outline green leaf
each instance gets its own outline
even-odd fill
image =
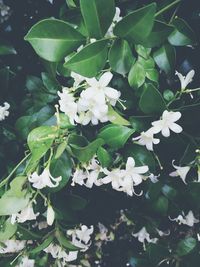
[[[162,192],[168,199],[172,200],[176,197],[177,193],[177,192],[173,187],[169,186],[166,184],[162,187]]]
[[[28,145],[32,153],[32,161],[36,161],[40,159],[41,157],[45,155],[46,152],[50,149],[51,145],[52,145],[57,133],[57,127],[51,126],[41,126],[36,128],[29,133],[27,143],[28,141]]]
[[[99,147],[97,151],[97,157],[100,163],[103,168],[105,167],[109,167],[111,164],[113,160],[111,156],[108,152],[107,150],[102,147]]]
[[[30,195],[25,188],[23,191],[23,188],[24,184],[27,179],[25,176],[18,176],[20,177],[16,177],[10,184],[10,189],[4,193],[4,194],[0,199],[0,216],[16,214],[27,206],[29,202],[30,196]]]
[[[135,45],[135,49],[138,55],[144,58],[144,59],[148,59],[149,55],[151,51],[151,49],[149,48],[144,47],[141,45]]]
[[[104,144],[104,140],[100,138],[99,138],[89,143],[87,146],[81,147],[75,144],[69,142],[69,144],[73,153],[79,160],[79,161],[84,162],[88,162],[95,154],[97,150],[100,146]]]
[[[153,209],[157,212],[163,215],[166,215],[168,210],[169,203],[168,199],[164,196],[160,196],[153,204]]]
[[[178,256],[184,256],[191,252],[195,247],[196,247],[197,243],[196,239],[195,239],[191,237],[189,237],[185,238],[186,239],[180,241],[177,246],[176,252]]]
[[[156,10],[156,2],[151,4],[134,11],[126,16],[122,20],[117,23],[114,29],[114,34],[119,37],[127,39],[127,40],[135,43],[136,44],[143,44],[143,39],[149,35],[152,30],[154,22],[154,18]]]
[[[10,44],[0,43],[0,55],[3,56],[1,55],[6,55],[17,54],[17,53],[13,46],[9,45]]]
[[[167,89],[163,92],[163,96],[165,100],[169,102],[170,101],[174,98],[174,92],[168,89]]]
[[[107,31],[112,22],[113,18],[115,14],[115,5],[114,0],[100,0],[102,1],[96,0],[80,0],[80,6],[82,15],[90,38],[96,38],[98,39],[103,37]]]
[[[124,154],[126,158],[128,157],[132,157],[135,159],[136,163],[138,166],[145,165],[149,166],[150,170],[153,172],[155,168],[155,161],[153,156],[151,152],[149,151],[144,147],[139,145],[134,144],[130,144],[126,146],[124,150]]]
[[[69,59],[64,65],[64,67],[71,69],[70,70],[75,72],[83,76],[89,77],[90,78],[96,76],[98,73],[105,65],[107,57],[107,40],[101,40],[93,43],[89,44],[82,49]]]
[[[55,93],[57,94],[57,91],[61,90],[61,87],[57,80],[52,76],[47,73],[43,72],[41,74],[43,83],[47,89],[48,91],[48,92],[56,94]]]
[[[128,72],[129,72],[132,65],[135,60],[134,55],[133,57],[131,49],[127,41],[125,40],[117,39],[119,40],[114,41],[109,53],[109,62],[112,69],[113,70],[118,73],[124,75]]]
[[[71,251],[75,251],[79,249],[71,243],[63,234],[62,232],[58,231],[56,233],[56,237],[61,246]]]
[[[103,139],[106,144],[115,149],[119,149],[119,148],[123,147],[129,138],[135,131],[134,129],[131,129],[127,127],[118,125],[110,124],[101,129],[99,135],[98,133],[98,137]]]
[[[75,0],[66,0],[66,2],[69,8],[76,8],[77,7],[75,2],[73,1]]]
[[[147,70],[146,71],[146,77],[150,80],[154,82],[158,83],[159,75],[158,71],[155,69],[149,69]]]
[[[183,19],[179,18],[175,18],[172,23],[173,24],[175,28],[168,38],[169,43],[175,46],[181,46],[192,45],[196,44],[196,40],[195,35],[193,31],[190,27]]]
[[[72,164],[70,156],[66,153],[68,152],[64,152],[58,159],[53,158],[50,165],[50,171],[53,177],[57,177],[61,176],[62,178],[62,180],[60,181],[58,186],[54,188],[48,188],[48,192],[57,192],[61,190],[62,188],[66,186],[69,181],[71,175],[72,169]]]
[[[126,126],[130,125],[130,122],[125,119],[115,111],[111,105],[109,105],[108,111],[109,121],[113,123],[114,124],[122,125]]]
[[[63,21],[55,19],[46,19],[39,22],[32,27],[29,31],[25,37],[26,41],[30,42],[37,54],[41,57],[49,61],[57,62],[62,60],[67,55],[72,52],[80,46],[85,40],[83,36],[77,31],[67,23]]]
[[[166,106],[163,98],[159,91],[150,83],[149,83],[144,90],[144,91],[140,99],[139,106],[143,113],[147,114],[158,113],[162,113],[166,108]]]
[[[87,200],[79,196],[74,194],[69,194],[71,195],[67,195],[65,198],[66,203],[68,203],[68,205],[70,208],[71,209],[77,211],[81,210],[85,208],[87,206],[88,202]]]
[[[166,44],[154,52],[153,56],[155,61],[159,68],[165,72],[167,74],[168,74],[174,71],[175,64],[176,58],[175,48],[168,44]]]
[[[128,77],[128,81],[131,87],[135,88],[139,88],[140,87],[144,84],[145,80],[145,77],[146,75],[144,67],[137,61],[132,67],[129,73]]]
[[[37,254],[42,251],[46,248],[53,242],[54,238],[53,234],[52,236],[51,234],[47,239],[43,240],[45,241],[30,251],[30,254]]]
[[[164,23],[159,21],[155,21],[152,31],[146,38],[144,38],[142,42],[143,46],[150,48],[157,47],[163,43],[172,32],[174,28],[173,27],[168,25]]]
[[[9,218],[5,221],[4,225],[0,225],[0,241],[4,241],[8,240],[14,235],[17,230],[17,224],[13,224],[10,222],[10,218]]]

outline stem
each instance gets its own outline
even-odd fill
[[[0,188],[4,186],[9,180],[12,176],[22,163],[24,163],[24,161],[32,154],[30,153],[24,157],[16,166],[8,176],[2,181],[1,180],[0,187]]]
[[[181,2],[181,0],[178,0],[174,1],[174,2],[170,4],[158,11],[155,15],[155,17],[157,17],[168,10],[168,9],[172,8],[172,7],[180,2]]]

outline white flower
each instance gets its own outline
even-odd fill
[[[195,72],[196,71],[192,70],[185,76],[184,76],[180,73],[176,71],[175,73],[178,77],[181,83],[181,88],[182,90],[186,89],[187,85],[193,81],[193,78],[195,74]]]
[[[39,212],[35,214],[31,203],[28,206],[19,213],[15,214],[12,214],[11,219],[11,223],[14,224],[16,222],[20,223],[24,223],[24,222],[32,220],[36,220],[36,219],[39,214]]]
[[[185,182],[187,174],[189,171],[191,167],[189,166],[182,167],[174,165],[174,161],[176,160],[173,160],[172,163],[173,167],[177,170],[169,174],[171,177],[175,177],[179,176],[186,185],[186,180]]]
[[[155,243],[159,240],[156,238],[152,238],[151,240],[150,236],[145,227],[143,227],[138,233],[132,234],[133,236],[137,238],[139,242],[143,243],[143,245],[145,245],[145,241],[147,241],[149,243]]]
[[[148,166],[145,165],[140,167],[135,167],[135,161],[132,157],[128,157],[126,165],[125,173],[125,177],[131,177],[133,181],[134,184],[132,185],[136,186],[140,184],[143,180],[143,178],[141,174],[143,174],[147,172],[148,172],[149,169]]]
[[[45,168],[41,174],[39,175],[35,172],[28,177],[29,182],[33,183],[33,187],[38,189],[42,189],[46,187],[50,187],[53,188],[58,186],[60,181],[62,180],[62,177],[60,176],[56,178],[52,177],[48,168]]]
[[[68,253],[62,248],[59,246],[55,244],[51,244],[46,248],[44,250],[45,252],[51,254],[51,256],[55,259],[61,259],[63,261],[63,265],[64,265],[68,262],[69,262],[73,261],[77,259],[78,251],[71,251]]]
[[[84,170],[77,168],[73,175],[71,186],[75,186],[75,184],[84,185],[89,188],[92,188],[94,184],[97,186],[101,185],[101,180],[99,179],[98,181],[98,177],[102,169],[95,158],[94,156],[87,166],[83,166],[85,170]]]
[[[10,106],[6,101],[4,104],[4,106],[0,106],[0,121],[4,120],[8,115],[9,117],[9,111],[7,110],[11,107]]]
[[[80,93],[80,97],[78,101],[78,112],[80,115],[76,120],[77,123],[82,123],[80,124],[86,125],[91,121],[93,125],[99,124],[98,123],[98,121],[103,122],[104,122],[108,121],[108,117],[107,115],[108,111],[108,107],[106,103],[104,91],[96,89],[91,87],[90,87]]]
[[[73,125],[75,124],[74,121],[76,120],[77,116],[77,108],[78,110],[77,103],[76,104],[75,99],[72,93],[69,92],[69,88],[63,88],[62,92],[58,92],[58,94],[60,98],[59,102],[60,108],[60,110],[66,114],[69,118],[71,124]]]
[[[180,112],[176,112],[170,111],[165,110],[162,115],[162,119],[157,121],[152,122],[153,127],[151,128],[154,133],[159,133],[161,130],[162,135],[166,137],[169,137],[170,135],[170,130],[176,133],[180,133],[183,130],[182,127],[175,123],[175,122],[181,118],[181,114]]]
[[[111,72],[106,72],[99,78],[101,79],[97,80],[94,78],[88,79],[86,80],[90,87],[88,87],[92,89],[90,90],[100,91],[104,93],[106,99],[111,105],[115,106],[115,105],[121,94],[120,92],[115,89],[108,87],[108,85],[112,79],[113,75]]]
[[[133,140],[138,140],[138,144],[141,145],[146,146],[147,149],[151,151],[153,151],[153,144],[157,144],[161,141],[159,139],[155,138],[154,137],[154,133],[153,128],[151,128],[145,132],[143,131],[140,136],[132,139]]]
[[[51,205],[48,205],[47,212],[47,224],[51,226],[51,224],[52,226],[55,218],[55,213]]]
[[[111,183],[113,189],[120,191],[121,183],[122,180],[124,176],[124,170],[121,170],[117,168],[118,169],[114,169],[110,171],[106,169],[103,169],[104,174],[105,174],[107,175],[103,178],[101,180],[102,183],[105,184]]]
[[[4,242],[2,242],[4,246],[2,248],[0,244],[0,254],[11,253],[16,253],[24,249],[26,242],[27,241],[21,240],[8,240]]]
[[[24,257],[23,257],[19,265],[14,266],[17,267],[34,267],[35,265],[35,260],[31,259],[30,259],[26,256]]]
[[[74,80],[73,88],[74,86],[74,88],[78,88],[81,83],[85,80],[86,80],[86,77],[80,75],[74,72],[71,72],[71,76]]]
[[[172,219],[170,218],[171,221],[175,221],[180,224],[184,224],[190,226],[190,227],[194,226],[195,223],[199,223],[199,220],[195,218],[193,212],[191,211],[190,210],[186,216],[183,211],[181,216],[180,214],[177,218]]]
[[[117,7],[116,6],[116,11],[115,15],[113,19],[113,21],[108,30],[106,34],[106,37],[112,37],[113,35],[113,31],[115,24],[121,20],[123,18],[120,16],[120,12],[121,12],[119,8]]]
[[[94,230],[94,227],[92,226],[91,225],[89,229],[86,225],[81,225],[81,229],[75,229],[69,230],[67,231],[67,235],[70,235],[72,238],[72,244],[77,247],[81,249],[81,251],[86,251],[89,247],[91,245],[90,238],[91,240],[91,236]]]

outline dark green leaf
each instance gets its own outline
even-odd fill
[[[112,69],[113,70],[118,73],[124,75],[129,71],[132,65],[135,60],[135,58],[133,57],[131,49],[127,41],[119,39],[115,41],[112,46],[109,53],[109,62]]]
[[[105,143],[111,147],[116,149],[120,148],[124,146],[128,139],[135,131],[134,129],[131,129],[127,127],[118,125],[110,124],[101,129],[99,135],[98,133],[98,137],[102,138],[105,142]]]
[[[107,31],[112,22],[113,18],[115,14],[115,5],[114,0],[100,0],[102,1],[96,0],[80,0],[80,4],[81,12],[90,38],[91,37],[96,38],[98,39],[103,37]]]
[[[31,249],[30,254],[36,254],[42,251],[50,245],[54,239],[54,237],[55,236],[51,235],[46,239],[45,238],[44,242],[39,245],[32,250]]]
[[[100,163],[103,168],[105,167],[109,167],[111,165],[112,161],[113,161],[111,156],[108,152],[107,150],[102,147],[99,147],[97,151],[97,157]]]
[[[32,27],[29,31],[25,37],[25,40],[30,42],[37,54],[46,60],[55,62],[60,61],[67,55],[72,52],[81,45],[85,41],[83,36],[71,26],[65,22],[60,20],[54,19],[46,19],[39,22]]]
[[[114,29],[114,34],[122,38],[124,38],[128,40],[137,44],[143,44],[142,40],[149,35],[153,27],[154,21],[154,17],[156,10],[156,3],[151,4],[134,11],[126,16],[122,20],[117,23]]]
[[[161,70],[162,70],[167,74],[168,74],[174,71],[176,57],[175,50],[171,45],[167,44],[166,44],[154,52],[153,56],[156,63]]]
[[[13,46],[7,44],[1,43],[0,44],[0,55],[5,55],[16,54],[17,53]]]
[[[183,19],[179,18],[175,18],[172,24],[173,24],[175,28],[168,38],[169,42],[173,45],[175,46],[179,46],[194,45],[196,42],[195,34],[194,33],[190,27]]]
[[[196,239],[195,239],[191,237],[189,237],[185,238],[186,239],[180,241],[177,246],[176,252],[178,256],[184,256],[191,252],[195,247],[196,247],[197,243]]]
[[[140,109],[146,114],[158,113],[162,113],[166,108],[166,106],[163,98],[159,91],[151,84],[149,82],[146,87],[141,97],[139,104]]]
[[[69,59],[64,65],[64,67],[68,68],[73,71],[83,76],[89,77],[93,77],[97,75],[97,74],[104,66],[106,62],[107,56],[107,41],[105,40],[101,40],[90,44],[86,46]]]

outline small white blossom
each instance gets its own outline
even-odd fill
[[[58,95],[60,98],[59,102],[60,110],[66,114],[69,118],[71,124],[73,125],[75,124],[74,121],[75,121],[77,117],[77,113],[78,109],[77,104],[73,95],[74,94],[69,91],[69,88],[63,88],[62,92],[58,92]]]
[[[176,71],[175,73],[178,77],[181,83],[181,88],[182,90],[186,89],[187,85],[193,81],[193,78],[195,74],[195,72],[196,71],[192,70],[185,76],[184,76],[180,73]]]
[[[172,177],[176,177],[179,176],[186,185],[186,177],[191,167],[189,166],[187,166],[183,167],[174,165],[174,161],[176,160],[173,160],[172,163],[173,167],[177,170],[173,172],[172,171],[169,175]]]
[[[77,259],[78,251],[71,251],[68,253],[62,248],[59,246],[55,244],[51,244],[46,248],[44,250],[45,252],[51,254],[51,255],[54,259],[58,259],[62,260],[64,267],[66,263],[69,262],[73,261]]]
[[[0,254],[12,253],[16,253],[24,249],[25,245],[26,245],[26,241],[22,240],[8,240],[3,242],[1,243],[3,243],[3,247],[0,246]]]
[[[177,218],[172,219],[170,218],[171,221],[175,221],[180,224],[184,224],[190,226],[190,227],[194,226],[195,223],[199,223],[199,220],[195,218],[193,212],[191,211],[190,210],[186,216],[183,211],[181,216],[180,214]]]
[[[23,223],[27,221],[33,220],[37,220],[36,219],[39,214],[39,212],[35,214],[33,209],[32,204],[29,204],[27,207],[20,212],[16,214],[12,214],[11,219],[11,223],[13,224],[17,222],[19,223]]]
[[[153,151],[153,144],[157,144],[161,141],[159,139],[155,138],[154,137],[154,133],[153,128],[151,128],[145,132],[143,131],[140,136],[132,139],[133,140],[138,140],[137,144],[138,143],[140,145],[146,146],[147,149],[151,151]]]
[[[51,224],[52,226],[55,218],[55,213],[51,205],[48,205],[47,212],[47,224],[51,226]]]
[[[147,241],[149,243],[155,243],[159,240],[156,238],[152,238],[151,240],[150,236],[145,227],[143,227],[138,233],[132,234],[133,236],[137,238],[139,242],[143,243],[143,244],[145,248],[145,241]]]
[[[75,184],[84,185],[89,188],[92,188],[94,184],[97,186],[101,185],[101,180],[98,179],[99,175],[102,170],[101,166],[100,166],[95,158],[96,157],[92,158],[88,165],[83,166],[84,170],[82,169],[77,168],[73,175],[71,186],[75,186]]]
[[[38,189],[42,189],[46,187],[50,187],[52,188],[57,187],[62,179],[62,177],[60,176],[56,178],[52,177],[52,175],[50,173],[49,168],[45,168],[41,174],[39,175],[35,172],[28,177],[29,182],[33,183],[33,187]]]
[[[74,72],[71,72],[71,76],[74,80],[73,88],[74,86],[74,88],[78,88],[81,83],[86,80],[86,77],[80,75]]]
[[[0,121],[4,120],[8,115],[9,117],[9,113],[8,109],[10,108],[10,103],[9,105],[6,101],[4,104],[4,106],[0,106]]]
[[[103,182],[101,183],[106,184],[111,183],[113,189],[117,190],[118,191],[119,191],[121,186],[121,182],[124,176],[124,170],[121,170],[117,168],[118,169],[114,169],[110,171],[106,169],[103,169],[104,174],[106,174],[106,176],[100,180]]]
[[[30,259],[26,256],[24,257],[23,257],[19,265],[14,266],[17,267],[34,267],[35,265],[35,260],[31,259]]]
[[[151,128],[154,133],[159,133],[161,130],[162,135],[165,137],[169,137],[170,135],[170,130],[176,133],[180,133],[183,130],[181,126],[180,126],[176,123],[175,122],[181,118],[181,114],[180,112],[176,112],[170,111],[165,110],[162,115],[162,119],[157,121],[152,122],[153,127]]]
[[[66,234],[72,237],[72,244],[77,247],[81,249],[81,251],[86,251],[89,247],[91,245],[91,241],[90,241],[92,233],[93,233],[94,229],[93,225],[92,227],[91,225],[89,229],[86,225],[81,225],[81,229],[76,229],[68,230]]]

